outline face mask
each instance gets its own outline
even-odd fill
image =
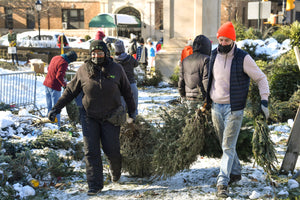
[[[94,57],[90,60],[95,64],[98,65],[102,65],[104,63],[105,59],[105,57]]]
[[[222,46],[224,45],[219,44],[218,47],[219,52],[222,53],[227,53],[232,49],[233,45],[232,44],[226,45]]]

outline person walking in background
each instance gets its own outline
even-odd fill
[[[64,34],[59,36],[58,35],[58,40],[57,45],[60,49],[61,47],[62,43],[63,45],[63,47],[68,47],[69,45],[69,44],[65,35]]]
[[[193,51],[194,53],[189,56],[185,58],[181,64],[179,78],[178,87],[180,95],[183,99],[187,101],[188,105],[190,106],[190,110],[195,110],[197,107],[197,105],[201,105],[206,96],[207,85],[208,81],[208,75],[209,59],[211,52],[212,46],[210,40],[206,36],[202,35],[198,35],[195,39],[193,43]]]
[[[154,68],[155,64],[155,50],[153,46],[153,43],[151,38],[148,38],[147,41],[149,48],[149,55],[148,53],[149,57],[149,61],[150,71],[155,71],[155,66]]]
[[[159,52],[163,46],[163,38],[159,38],[161,39],[157,42],[156,47],[156,52]]]
[[[144,44],[144,39],[142,38],[139,39],[139,45],[141,46],[138,46],[137,51],[137,61],[138,61],[140,65],[142,70],[144,70],[146,76],[148,61],[148,51]]]
[[[48,117],[52,122],[57,114],[58,115],[64,107],[82,92],[83,95],[82,100],[83,109],[85,113],[82,122],[83,139],[84,145],[86,168],[86,175],[89,190],[87,194],[91,196],[101,192],[103,185],[103,168],[101,156],[101,146],[108,159],[111,176],[113,182],[117,182],[120,178],[121,174],[121,160],[119,134],[120,136],[120,125],[126,121],[126,114],[121,102],[121,96],[123,96],[128,108],[128,122],[134,122],[135,104],[128,79],[121,65],[116,63],[107,55],[108,51],[106,44],[100,40],[94,40],[91,44],[89,49],[90,57],[77,71],[75,76],[67,86],[59,100],[48,114]]]
[[[102,30],[98,30],[96,33],[95,38],[95,40],[103,40],[106,35],[105,34]]]
[[[109,52],[108,56],[113,58],[113,57],[115,54],[115,50],[110,41],[108,37],[105,37],[103,40],[107,46],[108,50],[108,54]]]
[[[12,62],[14,66],[15,62],[14,60],[16,60],[17,67],[19,65],[18,63],[17,48],[16,50],[17,42],[17,36],[15,32],[14,33],[13,28],[9,28],[8,38],[9,46],[12,50],[13,48],[15,52],[12,52],[11,54],[12,58]]]
[[[234,26],[231,22],[227,22],[219,28],[217,33],[218,47],[212,51],[209,67],[209,77],[207,95],[207,103],[211,105],[212,120],[222,148],[223,153],[220,165],[220,171],[217,178],[217,196],[223,198],[227,198],[229,194],[228,185],[234,182],[241,180],[241,166],[236,151],[236,146],[243,118],[243,111],[246,105],[247,96],[250,82],[250,78],[258,84],[259,91],[261,99],[261,108],[266,118],[268,118],[268,105],[269,87],[266,75],[262,72],[248,53],[238,48],[235,43],[236,37]]]
[[[192,48],[193,44],[193,42],[190,38],[187,42],[187,44],[182,51],[181,56],[181,60],[180,60],[182,64],[183,59],[192,54],[193,54],[193,46]]]
[[[128,49],[128,53],[136,59],[137,47],[137,41],[136,36],[132,33],[130,33],[130,45]]]
[[[135,69],[138,65],[139,64],[137,60],[135,59],[130,55],[126,53],[125,54],[125,49],[123,41],[119,40],[118,39],[115,43],[115,54],[114,61],[122,65],[123,68],[125,72],[130,83],[131,88],[133,95],[134,98],[136,111],[134,117],[138,114],[138,90],[137,85],[134,74],[134,67]],[[124,98],[122,98],[122,102],[125,107],[125,103]]]
[[[48,113],[50,112],[52,108],[57,102],[61,95],[61,87],[65,88],[67,84],[64,78],[66,72],[68,67],[68,64],[77,60],[77,56],[76,52],[72,51],[70,51],[65,54],[60,55],[52,58],[48,67],[48,71],[45,79],[43,83],[44,86],[45,84],[46,99],[48,111]],[[60,115],[57,115],[57,119],[58,127],[62,126],[61,125],[60,120]]]

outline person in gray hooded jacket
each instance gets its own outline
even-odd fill
[[[187,57],[182,61],[180,70],[178,86],[179,92],[181,97],[188,102],[189,105],[191,106],[190,109],[193,109],[197,107],[197,105],[201,105],[206,96],[206,92],[208,80],[208,73],[209,61],[212,47],[211,42],[206,36],[202,35],[198,35],[195,39],[193,43],[193,53]]]
[[[114,61],[117,63],[121,64],[125,72],[130,83],[131,88],[135,102],[136,107],[136,111],[134,115],[135,118],[138,113],[138,91],[137,84],[135,79],[134,70],[138,65],[139,64],[137,60],[133,58],[134,57],[130,55],[126,53],[125,54],[125,49],[123,41],[119,40],[118,39],[115,43],[115,52]],[[125,102],[123,97],[122,99],[122,103],[125,107]]]
[[[120,131],[120,125],[116,124],[111,120],[113,117],[118,118],[121,114],[116,112],[123,107],[121,101],[121,96],[123,96],[127,105],[129,117],[133,119],[135,111],[135,104],[128,79],[121,65],[114,62],[108,55],[108,50],[106,45],[103,41],[95,40],[90,44],[90,53],[91,57],[78,69],[75,76],[67,86],[61,97],[49,113],[48,118],[53,122],[56,115],[60,113],[61,109],[70,102],[82,92],[82,102],[84,113],[82,124],[84,146],[86,166],[86,173],[89,190],[87,195],[95,195],[103,189],[103,167],[101,157],[101,142],[103,151],[108,159],[112,180],[114,182],[119,181],[121,174],[121,164],[120,143],[119,139]]]

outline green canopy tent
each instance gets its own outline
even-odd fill
[[[115,28],[117,27],[115,21],[114,16],[112,14],[108,14],[104,13],[106,14],[100,14],[91,19],[91,21],[89,23],[89,27],[93,27],[110,28]]]
[[[123,14],[119,14],[101,13],[103,14],[99,14],[93,18],[92,19],[89,23],[89,27],[109,28],[116,28],[116,32],[118,33],[118,27],[136,27],[140,28],[141,26],[141,22],[137,17],[130,15]]]

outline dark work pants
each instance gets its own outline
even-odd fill
[[[18,64],[18,55],[16,54],[11,54],[12,58],[13,65],[15,63],[14,60],[16,60],[16,64]]]
[[[101,156],[100,143],[101,142],[103,150],[108,159],[111,171],[113,175],[121,174],[121,162],[120,145],[119,138],[120,130],[120,126],[115,126],[110,123],[106,121],[104,122],[88,117],[84,117],[84,120],[82,121],[83,135],[84,146],[86,167],[86,172],[89,189],[94,189],[98,190],[103,188],[103,168]]]

